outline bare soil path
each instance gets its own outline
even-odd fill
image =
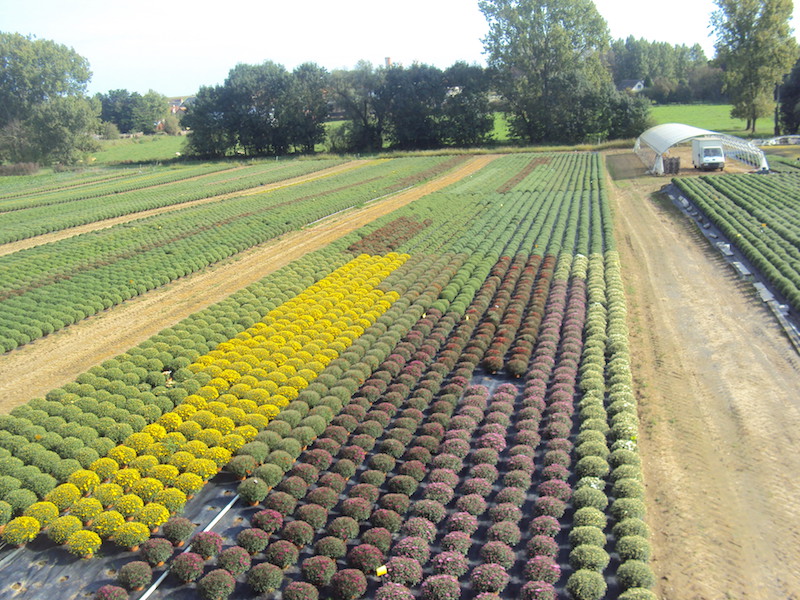
[[[340,213],[307,229],[285,235],[278,239],[251,249],[209,268],[166,285],[4,355],[0,356],[0,413],[6,413],[17,405],[74,379],[77,375],[103,360],[113,357],[195,312],[219,301],[307,253],[322,247],[384,215],[473,174],[499,156],[493,154],[474,157],[453,170],[428,182],[372,203],[361,209]]]
[[[0,245],[0,256],[48,243],[57,241],[78,235],[111,227],[132,221],[188,207],[225,200],[230,198],[256,194],[304,183],[368,165],[374,162],[366,160],[348,162],[311,173],[246,190],[171,205],[143,211],[95,222],[5,244]],[[195,178],[189,178],[182,181],[188,181]]]
[[[800,447],[800,360],[767,309],[756,298],[750,285],[741,281],[689,221],[658,191],[669,179],[644,176],[641,164],[632,153],[608,153],[607,163],[614,179],[610,187],[628,300],[634,374],[640,403],[641,447],[654,552],[653,567],[657,577],[657,595],[664,600],[767,599],[800,599]]]

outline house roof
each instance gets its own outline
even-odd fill
[[[617,89],[621,91],[628,89],[632,89],[638,85],[636,84],[644,84],[644,81],[640,79],[628,79],[622,80],[617,84]]]

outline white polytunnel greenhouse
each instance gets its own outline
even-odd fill
[[[726,157],[739,161],[760,170],[768,170],[769,167],[764,153],[750,141],[736,137],[679,123],[669,123],[652,127],[640,135],[635,142],[634,151],[653,175],[661,175],[665,174],[664,160],[673,146],[695,139],[712,139],[720,141],[723,147]]]

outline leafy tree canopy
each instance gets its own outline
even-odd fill
[[[798,58],[798,47],[789,24],[792,14],[793,0],[715,0],[717,10],[712,14],[711,25],[717,37],[715,46],[719,60],[724,69],[724,86],[733,104],[732,116],[747,119],[751,131],[755,133],[756,119],[769,114],[774,106],[773,91]]]
[[[25,162],[51,162],[74,163],[85,153],[95,147],[91,135],[97,131],[99,105],[85,97],[84,93],[91,74],[87,61],[72,49],[49,40],[40,40],[15,33],[0,33],[0,161]]]

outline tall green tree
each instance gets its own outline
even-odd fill
[[[393,146],[402,149],[427,149],[439,147],[442,143],[441,126],[442,112],[446,91],[442,71],[433,66],[416,63],[409,67],[393,66],[386,71],[384,84],[378,93],[388,107],[387,116],[387,130]]]
[[[773,94],[775,88],[792,67],[798,57],[798,50],[789,22],[792,16],[793,0],[714,0],[717,7],[711,18],[711,25],[717,37],[715,45],[717,56],[725,71],[724,82],[725,90],[733,104],[732,115],[747,120],[748,129],[754,133],[757,118],[770,114],[774,107]]]
[[[607,25],[591,0],[480,0],[479,5],[489,24],[489,32],[483,41],[489,64],[497,74],[497,88],[507,102],[512,134],[526,142],[578,141],[584,136],[601,133],[594,130],[604,119],[597,115],[576,128],[564,129],[565,109],[579,104],[584,112],[607,108],[593,91],[607,87],[611,82],[610,74],[600,58],[610,44]]]
[[[91,76],[88,62],[72,49],[49,40],[40,40],[15,33],[0,33],[0,161],[59,162],[76,162],[85,151],[95,148],[90,136],[99,126],[99,105],[85,97],[86,86]]]
[[[790,74],[785,78],[780,91],[780,97],[781,101],[780,110],[780,115],[781,123],[784,133],[789,134],[797,134],[800,130],[800,59],[795,64]]]
[[[447,143],[460,147],[478,146],[487,142],[493,129],[494,117],[489,101],[490,77],[486,69],[478,65],[470,65],[462,61],[455,63],[444,71],[444,81],[447,89],[442,110],[442,135]]]
[[[327,99],[327,87],[329,83],[329,73],[323,68],[313,63],[304,63],[295,68],[292,73],[287,100],[287,113],[291,127],[290,136],[293,144],[299,147],[303,153],[313,153],[316,145],[325,141],[325,123],[329,110]]]
[[[383,148],[388,104],[385,97],[377,92],[385,85],[386,69],[376,68],[368,61],[359,61],[353,70],[337,70],[332,73],[330,85],[333,103],[341,109],[347,122],[340,130],[334,144],[336,150],[376,152]]]

